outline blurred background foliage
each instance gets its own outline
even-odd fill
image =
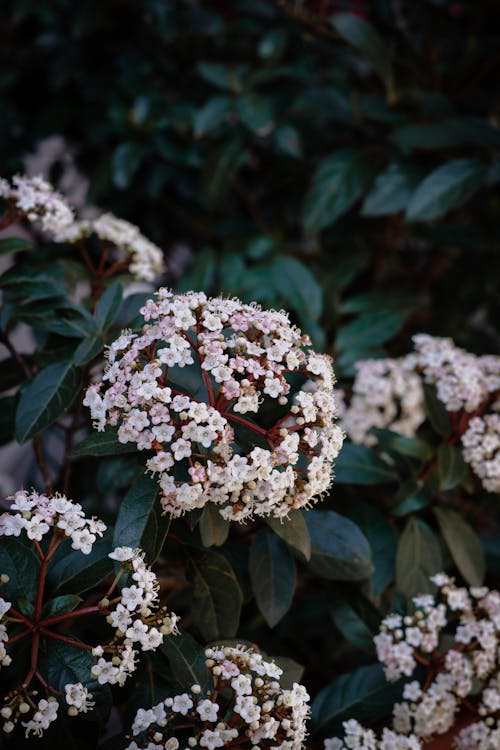
[[[0,154],[4,174],[22,168],[20,158],[45,137],[63,133],[82,173],[90,179],[90,201],[140,225],[170,256],[171,282],[181,288],[201,288],[288,309],[319,346],[336,356],[338,376],[349,377],[357,359],[407,351],[409,334],[419,329],[450,336],[473,351],[499,352],[498,237],[500,105],[497,83],[500,32],[494,2],[375,2],[328,0],[220,0],[71,2],[67,0],[5,0],[1,19]],[[57,163],[50,176],[57,180]]]

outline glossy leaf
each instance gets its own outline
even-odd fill
[[[296,577],[295,563],[283,541],[269,530],[261,530],[252,542],[250,550],[249,567],[252,586],[259,609],[270,627],[274,627],[283,617],[290,607],[295,589]]]
[[[397,478],[393,468],[379,457],[370,447],[347,442],[344,442],[343,447],[335,463],[335,482],[342,484],[378,484],[392,482]]]
[[[199,526],[202,542],[205,547],[220,546],[225,542],[229,534],[230,522],[223,518],[219,512],[218,508],[211,503],[207,503],[204,508],[200,517]]]
[[[19,597],[33,603],[36,593],[39,568],[39,560],[30,544],[25,544],[19,538],[3,536],[0,545],[0,567],[1,573],[9,576],[9,581],[1,586],[1,594],[16,601]]]
[[[239,623],[242,601],[242,594],[235,574],[230,564],[220,554],[213,552],[194,554],[190,557],[190,578],[194,586],[192,597],[191,613],[197,628],[205,641],[209,641],[227,637],[231,638],[236,634]]]
[[[96,306],[95,315],[97,325],[100,331],[106,331],[114,322],[121,308],[123,288],[119,282],[115,282],[106,289],[104,293],[100,298]]]
[[[340,581],[361,580],[369,577],[373,571],[370,546],[364,534],[353,521],[332,511],[314,511],[307,512],[306,519],[311,541],[311,556],[308,565],[316,574],[327,579]]]
[[[418,172],[414,169],[394,162],[383,172],[377,176],[370,191],[364,199],[361,210],[361,214],[368,217],[383,216],[394,214],[405,209],[418,181]]]
[[[296,550],[308,561],[311,555],[311,542],[307,525],[303,513],[299,510],[291,510],[286,518],[280,519],[270,516],[265,519],[269,527],[290,547]]]
[[[18,442],[23,443],[50,425],[71,405],[79,390],[81,379],[81,375],[77,368],[70,362],[62,362],[50,365],[40,372],[22,393],[19,402],[16,413],[15,431]]]
[[[481,586],[484,580],[485,570],[485,557],[480,540],[473,528],[457,513],[449,508],[435,506],[434,512],[443,536],[454,561],[463,577],[470,586]]]
[[[470,198],[481,186],[484,182],[486,177],[486,167],[480,161],[473,159],[457,159],[442,165],[425,177],[415,190],[409,202],[406,213],[407,219],[411,221],[423,221],[433,219],[441,216],[451,209],[460,205]]]
[[[437,537],[427,524],[419,518],[412,517],[408,521],[399,539],[396,558],[396,587],[409,599],[414,596],[432,591],[434,587],[430,580],[430,576],[442,571],[443,564],[440,546]]]
[[[70,454],[72,457],[89,456],[102,456],[122,454],[136,452],[137,448],[135,444],[129,443],[121,443],[118,439],[117,430],[108,426],[104,432],[93,432],[89,435],[72,449]]]
[[[353,149],[342,149],[325,159],[316,170],[310,187],[305,199],[303,218],[304,227],[308,233],[317,233],[333,223],[350,209],[361,196],[363,192],[370,182],[373,175],[373,168],[369,157],[364,152]]]
[[[129,546],[133,548],[140,547],[145,553],[147,562],[152,564],[160,553],[168,531],[170,520],[163,513],[159,498],[159,486],[156,481],[147,476],[143,475],[136,480],[122,501],[115,526],[113,541],[114,546]]]

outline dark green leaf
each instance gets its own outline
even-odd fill
[[[382,173],[377,176],[370,191],[365,198],[361,210],[361,216],[384,216],[397,213],[405,209],[419,179],[419,173],[414,169],[398,163],[393,163]]]
[[[406,310],[380,310],[363,314],[341,328],[335,342],[336,347],[344,352],[363,346],[373,347],[385,342],[393,336],[403,324],[408,314]]]
[[[396,583],[398,590],[404,594],[409,599],[417,595],[430,592],[435,588],[428,578],[443,570],[443,562],[439,542],[435,534],[425,522],[412,516],[408,521],[398,543],[396,559]]]
[[[432,454],[432,450],[428,443],[417,437],[407,437],[387,429],[376,429],[372,429],[372,433],[376,436],[380,446],[385,451],[392,451],[401,455],[419,459],[423,461],[429,459]]]
[[[452,445],[444,443],[439,446],[438,453],[438,466],[439,488],[444,491],[451,490],[462,482],[467,469],[463,456],[461,448],[456,445]]]
[[[235,574],[229,563],[220,554],[213,552],[194,554],[190,557],[190,567],[189,572],[190,578],[194,585],[192,600],[191,613],[197,628],[204,639],[210,641],[226,637],[231,638],[236,634],[239,624],[242,601],[242,594]]]
[[[105,342],[102,336],[98,335],[97,336],[93,336],[83,339],[75,350],[73,358],[74,365],[80,366],[89,362],[96,357],[103,351]]]
[[[434,512],[447,546],[458,569],[468,584],[472,586],[481,586],[484,580],[485,570],[485,556],[479,538],[473,528],[454,511],[448,508],[436,506]]]
[[[259,94],[253,92],[243,95],[237,102],[237,111],[243,124],[252,132],[260,136],[267,136],[272,130],[274,126],[274,114],[272,104],[272,100]]]
[[[440,435],[444,437],[448,437],[451,431],[451,424],[450,417],[443,403],[438,399],[435,387],[424,383],[424,389],[425,411],[428,418],[434,430]]]
[[[310,511],[305,515],[311,541],[311,557],[308,565],[317,574],[328,579],[340,581],[361,580],[369,577],[373,571],[370,546],[368,541],[357,525],[351,520],[332,511]]]
[[[160,553],[167,534],[170,522],[169,517],[163,514],[159,498],[159,487],[156,481],[147,476],[143,475],[136,480],[122,501],[115,526],[113,541],[114,546],[129,546],[133,548],[140,547],[146,554],[146,561],[152,565]]]
[[[274,627],[283,617],[290,607],[295,589],[296,577],[295,563],[288,550],[287,546],[274,534],[268,530],[261,530],[256,536],[252,542],[250,550],[249,567],[252,586],[259,609],[270,627]]]
[[[311,718],[313,731],[324,733],[334,733],[342,731],[342,722],[353,718],[364,724],[368,724],[375,719],[379,720],[390,714],[394,704],[401,696],[402,689],[401,682],[395,683],[388,683],[385,677],[384,670],[380,663],[360,667],[335,679],[326,687],[321,690],[313,701]]]
[[[73,594],[81,594],[89,589],[94,587],[113,572],[113,564],[108,555],[112,550],[111,535],[107,532],[102,538],[98,538],[89,554],[84,556],[79,550],[63,549],[60,557],[56,554],[48,572],[48,584],[52,592],[65,592]]]
[[[377,609],[360,593],[354,589],[347,595],[335,597],[329,608],[332,619],[338,629],[346,639],[364,651],[374,654],[375,650],[373,639],[378,631],[381,617]]]
[[[194,120],[194,134],[195,138],[199,138],[216,130],[220,125],[226,121],[233,108],[233,101],[228,97],[222,96],[218,96],[210,99],[201,109],[197,111]]]
[[[23,443],[50,425],[71,405],[79,390],[81,382],[81,372],[70,362],[60,362],[50,365],[42,370],[21,394],[16,413],[15,433],[18,442]]]
[[[112,155],[111,160],[111,166],[113,182],[118,189],[123,189],[129,186],[134,176],[142,163],[144,156],[144,150],[142,146],[134,142],[125,142],[117,146]]]
[[[374,569],[372,580],[373,584],[373,593],[376,597],[389,585],[393,582],[395,573],[395,561],[397,542],[397,535],[395,529],[384,513],[373,506],[363,502],[357,502],[353,510],[352,518],[359,526],[367,538],[370,544]]]
[[[72,449],[70,453],[70,457],[93,456],[101,456],[123,454],[136,452],[137,448],[135,444],[119,442],[116,429],[108,427],[105,431],[92,433]]]
[[[442,165],[425,177],[415,190],[408,204],[406,216],[409,221],[425,221],[441,216],[451,209],[460,205],[470,198],[484,182],[487,172],[484,164],[474,159],[457,159]]]
[[[288,256],[279,256],[274,259],[271,268],[271,277],[275,280],[277,288],[290,306],[313,319],[318,319],[322,313],[323,301],[322,289],[316,278],[304,264],[295,258]]]
[[[19,538],[3,536],[0,545],[0,574],[5,574],[9,576],[9,581],[1,586],[0,593],[13,601],[22,598],[30,602],[34,602],[37,589],[37,583],[39,567],[39,560],[34,552],[31,544],[24,544]]]
[[[202,542],[205,547],[216,546],[221,546],[226,540],[229,533],[230,523],[221,516],[217,507],[209,502],[204,508],[200,518],[199,525]]]
[[[29,240],[23,238],[13,237],[8,237],[0,240],[0,256],[18,252],[32,249],[33,243]]]
[[[44,617],[46,618],[60,614],[71,612],[77,608],[82,601],[82,598],[74,594],[63,595],[57,596],[49,600],[44,606],[42,612]]]
[[[15,419],[17,400],[16,396],[8,396],[0,399],[0,445],[4,445],[14,440]]]
[[[307,233],[316,233],[334,223],[339,217],[347,212],[359,198],[373,177],[373,167],[369,157],[366,153],[353,149],[342,149],[325,159],[320,165],[313,176],[313,180],[305,199],[303,222]]]
[[[384,461],[368,446],[354,444],[349,442],[345,442],[335,464],[335,479],[336,483],[350,484],[377,484],[391,482],[396,480],[397,476],[393,468]]]
[[[122,286],[118,281],[108,287],[98,302],[96,307],[95,316],[97,325],[100,331],[106,331],[115,321],[120,309],[122,302],[122,296],[123,290]]]
[[[392,68],[388,44],[380,36],[373,26],[358,16],[350,13],[338,13],[331,17],[330,22],[335,29],[343,39],[352,45],[363,54],[389,90],[392,85]]]
[[[299,552],[304,557],[306,561],[310,559],[311,553],[311,542],[306,522],[303,513],[299,510],[291,510],[286,518],[280,519],[270,516],[266,517],[265,521],[270,527],[286,544]]]
[[[159,649],[168,660],[170,668],[170,678],[180,689],[188,690],[194,683],[204,687],[211,682],[205,662],[206,658],[204,648],[199,644],[187,633],[181,631],[180,635],[166,637]]]

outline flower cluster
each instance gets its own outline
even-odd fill
[[[388,428],[407,437],[413,437],[425,419],[423,384],[428,383],[435,386],[438,397],[450,413],[454,436],[461,441],[465,460],[479,478],[487,491],[500,492],[500,356],[488,355],[478,357],[457,347],[450,339],[432,337],[426,334],[414,336],[415,351],[399,359],[378,359],[359,362],[350,400],[342,415],[341,423],[352,442],[369,445],[377,444],[376,437],[371,432],[372,428]]]
[[[208,648],[206,664],[211,675],[212,687],[205,691],[197,683],[187,692],[169,698],[150,709],[139,709],[132,726],[133,740],[126,750],[148,749],[155,750],[202,747],[211,750],[224,747],[232,747],[235,740],[238,748],[269,748],[273,750],[301,750],[306,734],[306,720],[309,714],[308,695],[304,687],[296,683],[288,690],[281,688],[279,680],[283,672],[275,663],[265,661],[261,655],[242,646]]]
[[[108,623],[116,630],[112,640],[104,645],[95,646],[92,651],[97,660],[92,669],[92,675],[101,684],[116,684],[123,685],[128,677],[135,669],[139,646],[141,651],[154,650],[160,646],[166,635],[176,632],[177,615],[158,607],[158,594],[159,584],[156,576],[145,563],[141,552],[128,547],[118,547],[108,556],[120,564],[122,572],[130,572],[133,583],[122,588],[120,594],[110,602],[107,598],[100,602],[101,610],[106,614]]]
[[[392,681],[404,676],[411,678],[418,664],[428,669],[428,676],[423,686],[416,680],[406,683],[403,692],[403,701],[394,705],[392,730],[385,730],[378,745],[370,730],[364,730],[355,722],[347,722],[345,726],[346,736],[342,742],[336,739],[327,741],[327,750],[344,750],[344,747],[390,750],[394,747],[416,749],[433,735],[444,734],[452,727],[460,710],[464,707],[482,719],[457,732],[456,750],[494,750],[499,747],[500,729],[498,722],[500,714],[500,592],[483,587],[462,588],[456,586],[451,578],[442,573],[431,578],[438,588],[438,594],[414,597],[415,613],[406,617],[394,613],[382,620],[381,631],[374,640],[379,660],[384,664],[387,678]],[[396,732],[399,744],[393,744],[392,732]],[[406,746],[399,735],[408,740]]]
[[[500,414],[493,413],[471,419],[468,428],[461,438],[464,458],[481,481],[487,491],[500,494]]]
[[[72,548],[80,551],[84,554],[89,554],[97,537],[102,535],[106,528],[105,524],[95,517],[86,518],[81,505],[68,499],[63,495],[48,496],[34,492],[30,493],[21,489],[10,497],[11,502],[10,510],[0,515],[0,536],[13,536],[18,537],[21,533],[25,533],[30,541],[41,542],[46,535],[55,531],[62,537],[71,538]]]
[[[376,438],[371,432],[372,428],[388,428],[410,438],[425,419],[423,393],[421,378],[415,371],[415,357],[411,355],[397,359],[377,359],[358,362],[356,366],[357,372],[353,386],[352,397],[342,419],[342,425],[350,439],[356,443],[370,445],[376,444]]]
[[[0,178],[0,196],[8,201],[32,223],[40,222],[43,230],[50,235],[54,241],[74,244],[92,235],[96,235],[100,240],[124,251],[130,257],[129,272],[138,280],[151,281],[165,270],[162,250],[145,237],[136,226],[109,213],[104,214],[93,220],[76,220],[73,212],[62,195],[55,191],[53,187],[41,177],[29,177],[17,175],[12,178],[12,185],[6,180]]]
[[[351,719],[343,723],[344,733],[343,739],[337,738],[329,738],[324,741],[324,750],[422,750],[422,745],[419,739],[414,735],[403,735],[395,732],[387,727],[383,728],[382,734],[378,739],[376,734],[373,730],[365,728],[356,720]]]
[[[436,386],[438,398],[442,401],[448,411],[455,412],[463,409],[470,413],[475,411],[490,394],[500,389],[500,357],[491,356],[478,357],[456,346],[451,339],[435,337],[425,334],[419,334],[413,337],[417,358],[418,366],[426,382]]]
[[[138,652],[155,650],[163,641],[166,635],[176,632],[177,617],[158,604],[159,581],[144,560],[144,553],[129,547],[117,547],[108,556],[119,564],[119,570],[105,596],[95,605],[73,610],[63,614],[44,614],[43,605],[44,586],[47,569],[58,546],[67,539],[71,540],[71,547],[85,554],[89,554],[97,537],[102,535],[107,527],[97,518],[86,518],[80,505],[62,496],[51,497],[33,492],[18,491],[11,498],[10,510],[0,515],[0,536],[15,536],[26,535],[34,544],[40,560],[36,600],[30,617],[15,609],[14,602],[0,596],[0,666],[9,667],[13,659],[7,650],[24,638],[32,638],[32,668],[23,683],[7,694],[1,714],[6,721],[3,728],[9,734],[20,719],[28,719],[22,722],[28,736],[32,733],[40,735],[57,716],[58,704],[49,693],[61,694],[48,684],[36,665],[41,633],[44,639],[63,640],[77,648],[91,650],[95,662],[89,670],[88,680],[96,679],[100,684],[123,684],[136,667]],[[53,630],[61,620],[74,619],[93,614],[103,616],[114,630],[110,639],[93,648]],[[93,709],[92,695],[82,683],[67,683],[65,687],[65,698],[70,716]],[[33,679],[39,680],[47,692],[48,700],[42,698],[36,707],[34,701],[37,692],[31,685]],[[0,571],[0,583],[8,583],[8,576]],[[121,579],[125,579],[121,591],[116,591]],[[34,713],[29,720],[27,715],[32,709]]]
[[[6,180],[0,178],[0,196],[6,200],[13,203],[16,208],[24,214],[29,221],[33,223],[40,222],[44,231],[55,236],[63,234],[74,224],[74,216],[73,212],[64,199],[51,185],[40,176],[31,178],[17,175],[12,178],[12,185]]]
[[[107,242],[123,250],[130,255],[131,261],[129,267],[130,272],[137,280],[152,281],[164,271],[163,251],[144,236],[136,226],[127,221],[119,219],[110,213],[106,213],[93,220],[84,220],[76,222],[58,237],[58,241],[73,242],[94,234],[98,236],[100,240]]]
[[[107,352],[108,366],[102,382],[89,387],[84,400],[99,431],[107,425],[117,426],[121,443],[135,443],[138,449],[153,452],[146,464],[148,471],[159,475],[163,508],[175,516],[210,502],[216,503],[223,518],[238,521],[254,515],[285,517],[291,508],[305,507],[330,486],[332,462],[342,446],[343,433],[335,423],[336,407],[333,392],[333,371],[329,358],[311,351],[309,338],[291,325],[285,313],[262,310],[233,299],[208,298],[202,292],[174,295],[166,289],[159,289],[156,300],[149,300],[141,310],[146,322],[140,335],[124,331]]]

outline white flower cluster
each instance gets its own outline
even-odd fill
[[[155,575],[144,561],[142,552],[128,547],[117,547],[108,557],[120,563],[122,570],[130,573],[133,583],[122,588],[119,596],[111,601],[105,600],[100,603],[109,623],[115,630],[114,638],[108,643],[94,647],[92,653],[97,660],[91,671],[100,684],[123,684],[136,667],[136,660],[140,646],[141,651],[155,650],[161,645],[165,636],[177,632],[177,616],[158,606],[158,597],[159,583]]]
[[[79,682],[80,683],[69,683],[65,685],[65,699],[68,706],[68,714],[71,716],[75,716],[79,713],[86,713],[91,710],[95,706],[95,702],[92,700],[93,696],[83,684]]]
[[[9,638],[7,630],[7,620],[6,615],[11,607],[11,603],[0,597],[0,666],[4,666],[6,667],[10,665],[12,660],[10,656],[7,653],[5,646]]]
[[[343,723],[344,733],[344,738],[329,738],[324,741],[324,750],[422,750],[422,745],[419,739],[414,735],[403,735],[395,732],[385,727],[382,732],[382,735],[378,738],[376,734],[373,730],[364,728],[358,721],[351,719]]]
[[[478,357],[455,346],[451,339],[433,337],[426,334],[419,334],[413,338],[416,351],[399,359],[378,359],[358,362],[350,403],[345,408],[341,418],[342,427],[354,443],[373,445],[377,443],[375,435],[371,434],[372,428],[388,428],[406,437],[413,437],[425,419],[423,382],[435,385],[437,395],[451,415],[454,435],[462,441],[464,458],[489,492],[500,492],[500,356],[488,355]]]
[[[29,221],[33,223],[40,221],[43,230],[53,235],[58,235],[63,233],[74,224],[74,216],[73,212],[64,199],[51,185],[40,176],[31,178],[18,175],[12,178],[12,186],[6,179],[0,179],[0,197],[12,202],[18,210],[24,213]]]
[[[56,720],[58,716],[59,703],[56,698],[40,699],[35,707],[31,697],[29,704],[17,694],[12,702],[18,708],[14,708],[9,705],[4,706],[0,711],[0,715],[5,719],[2,729],[7,735],[13,731],[18,720],[22,715],[26,716],[33,709],[32,717],[27,721],[22,722],[27,738],[32,733],[39,737],[43,736],[43,732],[49,728],[50,724]]]
[[[68,499],[63,495],[48,496],[34,492],[30,493],[21,489],[10,497],[11,502],[10,510],[0,515],[0,536],[19,536],[24,532],[31,541],[41,542],[44,536],[55,531],[61,538],[66,537],[71,539],[73,549],[78,550],[85,554],[89,554],[97,537],[102,535],[106,528],[105,524],[95,517],[86,518],[81,505]]]
[[[89,407],[97,430],[103,430],[107,424],[117,426],[120,443],[135,443],[138,449],[155,453],[146,463],[148,471],[159,474],[163,508],[175,516],[212,501],[225,519],[240,521],[253,515],[285,517],[291,508],[305,507],[330,486],[333,459],[338,455],[344,438],[341,429],[335,424],[336,408],[333,392],[333,371],[329,358],[310,350],[310,340],[290,324],[286,313],[264,310],[231,299],[209,298],[202,292],[174,295],[164,287],[157,292],[157,300],[149,300],[141,311],[147,322],[139,335],[125,331],[107,350],[108,366],[102,382],[88,388],[84,402]],[[197,384],[191,388],[175,384],[186,379],[181,368],[187,372],[187,382]],[[245,415],[259,415],[264,412],[259,424]],[[267,428],[266,424],[274,410],[274,423]]]
[[[442,573],[430,579],[439,587],[436,596],[426,595],[414,597],[415,613],[406,617],[392,613],[382,621],[381,632],[374,639],[379,660],[385,665],[387,678],[393,680],[411,676],[419,663],[429,671],[423,688],[417,680],[405,683],[403,701],[394,705],[392,730],[386,729],[378,741],[370,730],[364,730],[357,722],[349,721],[344,726],[346,736],[342,741],[335,739],[326,741],[326,750],[337,750],[365,748],[372,750],[390,750],[402,748],[416,750],[434,735],[444,734],[452,728],[459,713],[465,707],[482,719],[458,731],[455,740],[456,750],[497,750],[500,746],[500,592],[483,587],[462,588],[456,586],[451,578]]]
[[[165,270],[163,254],[162,250],[144,236],[136,226],[127,221],[117,218],[112,214],[106,213],[93,220],[82,220],[76,222],[57,238],[58,241],[75,242],[80,239],[96,234],[101,240],[112,244],[128,253],[131,258],[129,269],[130,273],[137,279],[151,282]]]
[[[94,220],[76,220],[73,212],[62,195],[55,191],[53,187],[41,177],[28,177],[18,175],[12,178],[12,185],[6,180],[0,178],[0,196],[9,201],[33,223],[40,221],[43,230],[52,236],[54,241],[59,242],[75,243],[94,234],[102,240],[127,253],[131,259],[129,271],[137,280],[151,281],[165,270],[162,250],[145,237],[136,226],[109,213],[103,214]]]
[[[479,417],[475,417],[470,420],[468,428],[461,438],[464,458],[470,465],[475,474],[480,478],[483,485],[486,490],[493,493],[500,493],[500,414],[492,413]]]
[[[442,401],[449,412],[464,410],[469,413],[473,412],[493,393],[500,389],[500,357],[490,355],[483,357],[478,357],[456,346],[451,339],[435,337],[425,334],[419,334],[413,337],[419,370],[423,373],[424,381],[436,386],[438,398]]]
[[[264,660],[261,655],[242,646],[206,648],[207,664],[212,677],[213,688],[205,691],[196,683],[189,691],[169,698],[150,709],[139,709],[132,726],[133,740],[126,750],[138,750],[143,747],[149,750],[187,750],[198,747],[211,749],[233,746],[235,739],[240,748],[268,748],[272,750],[301,750],[306,734],[306,721],[309,714],[308,695],[304,687],[296,683],[288,690],[281,688],[279,680],[283,672],[276,664]]]
[[[370,445],[376,444],[376,437],[370,432],[372,428],[387,428],[402,435],[412,437],[425,418],[423,392],[421,379],[415,370],[415,358],[413,354],[397,359],[387,358],[361,361],[356,364],[356,376],[349,405],[342,418],[342,426],[351,440],[356,443]]]

